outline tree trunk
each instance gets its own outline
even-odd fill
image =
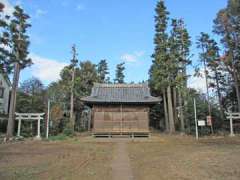
[[[166,91],[164,88],[162,91],[163,94],[164,108],[165,124],[165,126],[167,133],[169,130],[169,124],[168,113],[167,104]]]
[[[174,120],[175,124],[179,124],[178,119],[177,104],[177,96],[176,87],[173,87],[173,106]]]
[[[190,109],[189,104],[189,96],[185,94],[184,93],[185,100],[184,98],[183,104],[184,102],[185,112],[189,112],[189,107]],[[191,132],[191,122],[189,118],[186,118],[186,126],[185,133],[186,131],[189,135]],[[188,92],[185,92],[189,94],[189,89]]]
[[[211,114],[211,109],[210,98],[209,93],[208,80],[208,76],[206,64],[206,60],[204,60],[204,65],[205,77],[206,87],[207,93],[207,97],[208,111],[208,116],[210,116],[211,118],[212,112]],[[212,135],[213,133],[213,126],[212,121],[210,126],[211,130]]]
[[[184,111],[183,106],[184,108],[182,94],[183,93],[179,92],[179,97],[178,95],[179,99],[180,113],[180,128],[181,132],[185,132],[185,128],[184,115]]]
[[[210,98],[209,93],[208,80],[208,76],[206,64],[206,60],[204,58],[204,67],[205,79],[206,89],[207,97],[208,111],[208,115],[211,116],[211,111]]]
[[[16,96],[18,85],[19,78],[20,72],[20,67],[19,63],[15,63],[14,72],[13,82],[12,87],[10,103],[9,117],[8,121],[7,130],[7,134],[6,136],[7,140],[12,137],[13,137],[14,133],[15,116],[16,102]]]
[[[174,117],[173,110],[172,97],[171,88],[172,87],[168,86],[167,91],[168,106],[169,122],[169,129],[170,133],[174,133],[175,132],[175,128]]]
[[[240,112],[240,93],[238,79],[236,69],[237,68],[233,67],[234,82],[234,84],[236,92],[237,100],[238,108],[238,112]]]
[[[219,77],[217,73],[217,70],[215,70],[216,84],[217,88],[217,92],[219,104],[220,108],[221,118],[224,119],[224,111],[221,99],[222,98],[221,95],[219,81]]]
[[[73,127],[73,129],[75,125],[75,121],[73,113],[74,113],[74,87],[75,73],[75,69],[73,66],[72,75],[71,89],[71,93],[70,106],[70,118],[71,124]]]
[[[32,87],[31,101],[31,110],[33,113],[34,107],[34,99],[35,91],[33,86]]]

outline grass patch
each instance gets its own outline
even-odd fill
[[[63,134],[60,134],[55,136],[51,136],[47,139],[50,141],[60,141],[67,140],[69,137],[67,135]]]
[[[0,180],[8,179],[26,180],[30,179],[33,180],[47,179],[54,180],[62,179],[67,180],[77,180],[81,177],[80,179],[89,180],[97,180],[101,177],[100,179],[108,180],[112,180],[111,167],[111,163],[104,163],[107,162],[111,162],[113,145],[112,143],[102,143],[85,141],[85,138],[79,139],[75,137],[71,138],[60,133],[59,135],[50,137],[47,142],[39,141],[27,141],[23,143],[7,144],[1,145],[0,152]]]

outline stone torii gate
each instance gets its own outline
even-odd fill
[[[40,124],[41,120],[45,119],[43,117],[43,115],[46,113],[15,113],[16,115],[16,120],[18,120],[18,127],[17,136],[21,137],[20,136],[21,130],[21,122],[24,121],[37,121],[37,134],[36,138],[39,139],[41,139]]]

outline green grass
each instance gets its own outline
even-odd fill
[[[50,141],[61,141],[66,140],[70,137],[64,134],[60,134],[55,136],[51,136],[47,139]]]

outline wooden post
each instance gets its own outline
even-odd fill
[[[31,121],[30,127],[31,131],[31,136],[33,133],[33,122]]]
[[[40,114],[38,117],[38,121],[37,134],[36,138],[39,139],[41,139],[40,130]]]
[[[50,100],[48,100],[48,110],[47,115],[46,128],[46,139],[48,139],[49,131],[49,127],[50,113]]]
[[[198,125],[197,118],[196,105],[196,101],[194,97],[194,109],[195,121],[195,125],[196,137],[197,141],[199,137],[198,136]]]
[[[92,130],[91,129],[91,119],[92,115],[90,114],[92,114],[91,109],[88,113],[88,131]]]
[[[18,127],[17,136],[20,137],[21,125],[21,119],[22,118],[18,119]]]
[[[121,122],[120,120],[121,126],[121,134],[122,136],[123,128],[123,116],[122,112],[123,114],[122,109],[122,103],[120,107],[121,115]]]

